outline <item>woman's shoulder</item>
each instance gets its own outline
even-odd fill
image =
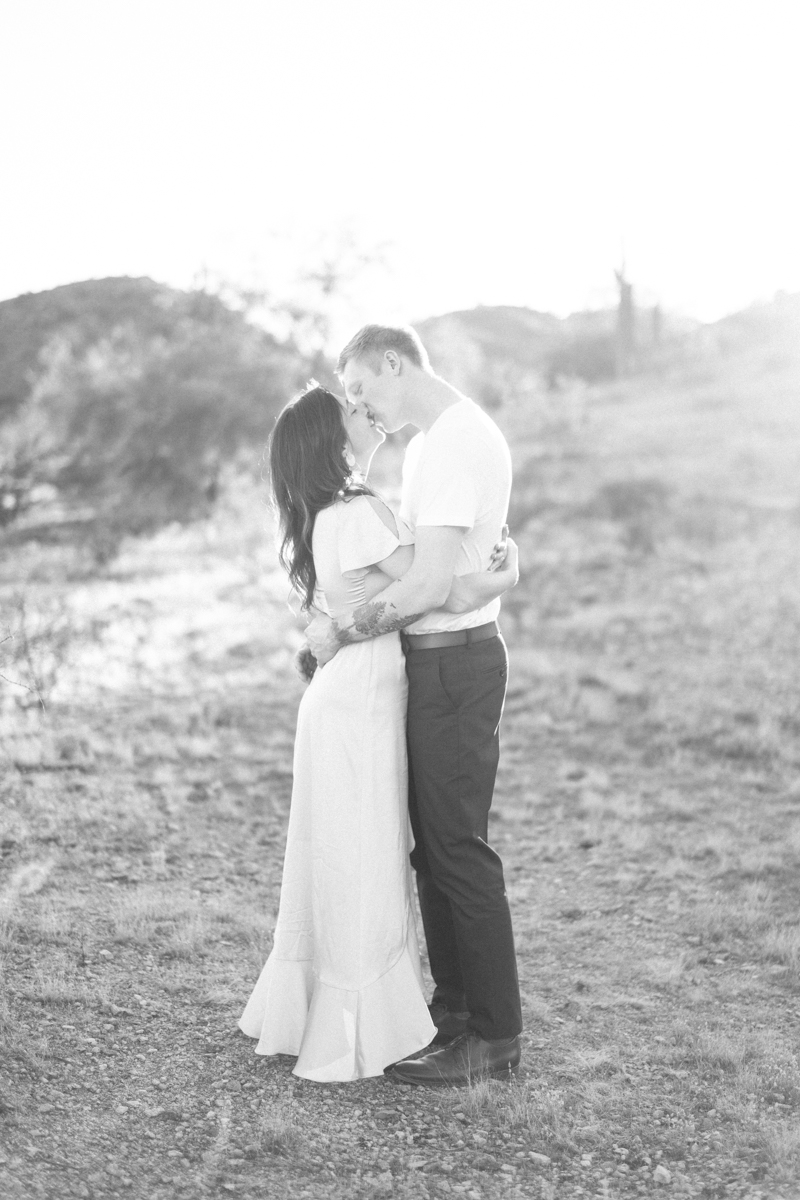
[[[347,520],[348,516],[356,523],[370,522],[373,514],[396,536],[397,530],[397,524],[395,516],[392,510],[381,498],[370,493],[357,493],[337,500],[333,506],[338,512],[339,519]]]
[[[372,495],[367,495],[362,498],[370,505],[372,510],[392,533],[397,534],[397,522],[396,515],[385,501],[379,497]]]
[[[360,523],[369,518],[370,506],[369,501],[373,498],[366,494],[357,493],[352,495],[339,495],[328,505],[318,511],[314,523],[314,533],[331,533],[349,524]]]
[[[336,508],[340,501],[335,502],[319,510],[314,519],[314,533],[333,526],[337,519]]]

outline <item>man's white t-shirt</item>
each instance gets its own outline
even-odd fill
[[[413,532],[420,526],[458,526],[466,528],[456,563],[455,574],[460,575],[488,569],[492,549],[499,539],[507,514],[511,484],[511,462],[508,446],[498,427],[477,404],[466,398],[448,407],[436,420],[427,433],[419,433],[409,444],[405,455],[400,515]],[[482,609],[456,615],[440,609],[434,610],[406,629],[410,633],[424,633],[475,627],[496,619],[500,609],[500,600],[496,599]]]

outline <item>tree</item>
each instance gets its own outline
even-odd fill
[[[172,520],[187,521],[203,515],[214,501],[222,467],[242,455],[253,463],[262,453],[276,412],[305,376],[306,365],[297,354],[208,292],[178,293],[165,289],[151,314],[152,293],[148,293],[143,312],[87,336],[86,321],[71,321],[54,331],[38,354],[38,373],[30,393],[0,432],[0,499],[12,517],[29,507],[38,486],[50,484],[70,513],[80,513],[100,559],[109,557],[124,534],[148,532]]]

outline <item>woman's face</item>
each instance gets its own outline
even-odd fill
[[[385,439],[385,432],[376,426],[364,403],[354,403],[343,398],[340,402],[344,411],[344,424],[350,449],[358,462],[366,464],[375,450]]]

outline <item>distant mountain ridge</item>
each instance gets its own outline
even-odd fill
[[[616,339],[617,319],[616,309],[580,311],[563,318],[519,306],[483,306],[420,320],[415,326],[428,350],[435,370],[490,409],[501,404],[505,395],[542,386],[553,387],[565,379],[576,378],[595,384],[614,378],[618,368]],[[716,353],[729,354],[758,347],[777,346],[790,355],[793,346],[800,349],[800,294],[778,294],[772,301],[756,304],[711,324],[652,308],[636,310],[634,372],[663,370],[697,357]]]
[[[504,394],[535,383],[553,388],[563,378],[579,378],[594,384],[613,378],[617,370],[616,315],[615,309],[589,310],[562,317],[521,307],[507,306],[479,307],[424,320],[415,325],[430,354],[435,369],[490,408],[501,404]],[[656,341],[661,348],[699,328],[701,323],[658,314],[659,326],[656,330],[652,311],[639,312],[637,333],[643,367],[652,359]]]

